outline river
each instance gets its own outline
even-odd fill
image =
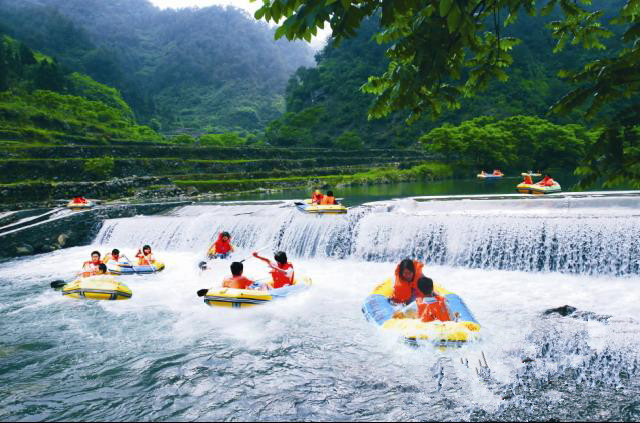
[[[346,216],[306,216],[286,202],[191,205],[162,216],[106,220],[93,245],[0,263],[0,417],[4,420],[442,420],[640,420],[640,304],[637,290],[640,282],[640,196],[587,196],[583,198],[422,201],[403,199],[372,202],[351,209]],[[462,297],[482,325],[482,341],[456,349],[441,350],[430,346],[411,347],[379,332],[362,317],[361,303],[376,284],[393,273],[397,260],[409,255],[427,262],[426,273]],[[315,285],[308,292],[281,302],[245,310],[209,309],[194,291],[217,284],[228,271],[228,262],[217,262],[211,272],[200,273],[196,265],[213,236],[222,229],[230,231],[241,258],[257,247],[286,250],[298,272],[312,277]],[[122,277],[135,294],[125,302],[70,301],[47,287],[50,280],[69,279],[93,249],[108,250],[117,247],[130,256],[141,243],[150,243],[168,267],[155,275]],[[264,265],[250,258],[245,265],[246,275],[259,278],[267,274]],[[544,315],[545,310],[569,304],[581,311],[573,316]],[[484,352],[489,370],[476,364]]]

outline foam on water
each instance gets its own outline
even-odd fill
[[[135,292],[131,300],[115,302],[75,301],[47,289],[46,280],[72,277],[60,263],[81,263],[93,247],[76,248],[0,265],[0,315],[5,323],[0,345],[1,418],[8,419],[128,419],[315,419],[504,419],[517,417],[513,410],[530,413],[531,418],[551,418],[565,413],[566,401],[590,401],[568,388],[578,383],[586,390],[598,388],[610,402],[614,393],[637,394],[639,369],[632,366],[639,358],[638,321],[640,306],[629,293],[638,285],[638,277],[626,278],[583,276],[428,266],[428,274],[462,296],[483,326],[483,341],[458,350],[414,349],[386,336],[364,320],[360,310],[364,297],[385,277],[393,273],[395,263],[327,259],[295,260],[296,272],[313,278],[314,288],[302,296],[244,311],[209,308],[194,294],[197,289],[216,285],[227,272],[228,262],[215,262],[212,271],[201,273],[195,265],[199,257],[193,253],[157,250],[156,255],[167,263],[167,269],[159,274],[122,278]],[[543,310],[565,304],[611,318],[602,321],[542,316]],[[246,275],[258,278],[265,275],[265,266],[254,259],[246,262]],[[481,351],[485,351],[491,374],[479,377],[474,370]],[[604,417],[620,418],[619,410],[591,404]],[[589,418],[577,410],[567,418]],[[459,363],[460,357],[471,360],[469,369]],[[536,360],[529,365],[521,363],[526,356]],[[539,384],[550,379],[553,389]],[[630,399],[619,404],[632,406]]]
[[[636,420],[640,417],[640,336],[637,258],[635,207],[613,203],[611,207],[549,207],[496,204],[422,203],[406,199],[352,209],[347,216],[309,217],[283,205],[190,206],[168,216],[107,220],[93,246],[74,248],[0,264],[0,406],[2,420],[509,420],[517,419]],[[406,346],[365,321],[360,310],[364,299],[377,284],[393,273],[398,258],[404,255],[427,257],[427,274],[461,296],[483,326],[481,341],[456,350]],[[283,301],[245,310],[208,308],[194,292],[219,284],[228,271],[229,261],[213,261],[210,271],[200,272],[196,264],[219,230],[231,231],[241,259],[259,245],[288,251],[298,273],[310,276],[315,283],[310,291]],[[114,302],[81,301],[64,298],[49,288],[50,280],[71,278],[93,249],[107,250],[116,246],[131,257],[140,244],[151,243],[156,256],[167,264],[166,270],[153,275],[121,277],[134,293],[130,300]],[[258,279],[267,275],[265,264],[251,258],[245,262],[245,275]],[[573,317],[543,316],[544,310],[568,304],[580,310]],[[476,364],[484,351],[490,371]],[[526,257],[528,265],[517,267]]]
[[[377,203],[351,209],[346,216],[314,216],[300,213],[290,204],[190,206],[178,210],[174,215],[110,220],[105,223],[97,239],[101,245],[134,248],[144,241],[156,247],[176,251],[203,252],[215,239],[219,231],[226,230],[232,234],[234,243],[243,249],[269,246],[274,250],[283,250],[296,257],[351,258],[369,261],[390,261],[403,256],[410,256],[435,264],[477,268],[534,271],[554,271],[566,273],[627,275],[640,273],[640,217],[637,213],[640,197],[616,198],[509,200],[464,200],[423,202],[410,199]]]

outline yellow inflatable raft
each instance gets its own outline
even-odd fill
[[[303,276],[295,279],[294,285],[282,287],[277,289],[263,290],[242,289],[228,288],[213,288],[208,290],[204,298],[204,302],[208,305],[212,307],[244,308],[266,303],[288,297],[307,290],[312,286],[312,279]]]
[[[521,183],[517,185],[516,189],[519,193],[528,194],[541,195],[561,192],[561,188],[560,184],[554,181],[554,184],[550,186],[543,186],[538,183],[532,184]]]
[[[444,297],[450,316],[455,316],[455,321],[442,322],[438,321],[425,322],[415,318],[393,318],[394,308],[389,300],[393,293],[393,281],[389,279],[377,286],[374,290],[366,299],[362,309],[363,313],[367,319],[380,327],[383,331],[396,334],[411,343],[416,343],[423,341],[434,343],[440,345],[458,345],[471,341],[479,339],[480,325],[460,297],[435,283],[434,288],[437,294]]]
[[[79,299],[104,300],[125,300],[132,297],[132,290],[124,284],[118,281],[114,277],[107,275],[101,275],[84,278],[79,278],[65,285],[62,289],[62,295],[72,298]]]
[[[329,205],[324,205],[312,204],[310,199],[308,199],[303,202],[297,202],[295,203],[298,209],[303,212],[313,214],[342,214],[347,213],[348,209],[341,204]]]

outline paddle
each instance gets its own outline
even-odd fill
[[[207,270],[207,262],[205,261],[200,261],[198,265],[201,271]],[[259,252],[264,250],[270,247],[270,245],[266,245],[268,246],[265,246],[256,250],[255,251],[255,252]],[[238,261],[241,263],[252,257],[252,255],[250,255]]]
[[[201,289],[197,291],[197,297],[201,297],[205,296],[208,289]],[[207,262],[203,261],[199,263],[199,268],[203,271],[207,269]],[[270,245],[268,245],[253,251],[256,252],[262,251],[270,247]],[[254,256],[252,254],[248,256],[238,262],[242,263]]]
[[[68,283],[62,280],[56,280],[50,283],[51,288],[56,289],[61,289],[63,286],[67,284]]]

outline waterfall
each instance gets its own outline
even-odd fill
[[[109,247],[134,248],[147,243],[159,250],[203,253],[222,230],[230,232],[234,246],[247,250],[267,246],[287,252],[291,257],[353,259],[368,261],[396,261],[405,257],[417,258],[427,263],[477,268],[591,274],[627,275],[640,273],[640,216],[637,212],[640,199],[634,197],[602,198],[597,197],[518,200],[477,200],[419,201],[407,199],[367,204],[350,209],[347,215],[316,216],[304,214],[288,203],[271,204],[195,205],[184,207],[169,215],[106,220],[95,242]]]

